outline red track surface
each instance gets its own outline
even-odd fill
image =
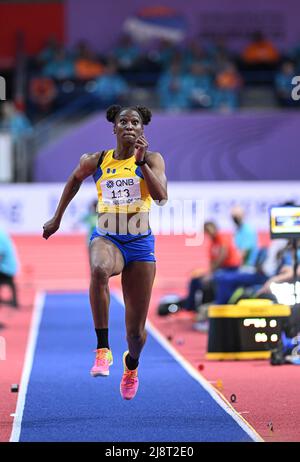
[[[233,392],[237,397],[237,401],[232,406],[252,425],[265,441],[300,441],[300,409],[299,388],[300,368],[293,366],[271,367],[268,361],[205,361],[207,334],[192,331],[193,320],[190,315],[184,314],[162,317],[156,316],[156,308],[161,295],[173,293],[185,293],[187,280],[191,271],[196,267],[205,266],[206,262],[205,245],[200,248],[186,247],[182,236],[158,236],[157,240],[156,251],[158,257],[157,274],[149,316],[150,320],[166,336],[173,334],[172,344],[196,369],[200,363],[204,367],[201,374],[215,386],[218,379],[222,380],[223,386],[222,393],[228,400]],[[9,441],[13,418],[9,415],[15,412],[17,395],[10,392],[11,383],[20,383],[34,298],[37,290],[81,290],[88,290],[89,272],[84,236],[56,236],[47,241],[35,236],[15,236],[15,240],[22,266],[18,279],[22,308],[18,312],[7,307],[0,308],[0,322],[5,324],[5,328],[0,331],[0,335],[6,339],[7,360],[0,362],[0,441]],[[119,277],[111,278],[111,288],[121,289]],[[268,424],[271,420],[273,424],[274,432],[269,431]],[[177,345],[179,339],[185,342]]]

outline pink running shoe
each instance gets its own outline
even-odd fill
[[[139,382],[137,374],[138,368],[137,368],[133,370],[129,370],[126,365],[125,359],[127,355],[130,352],[126,351],[125,351],[123,355],[123,359],[124,371],[120,385],[120,391],[122,398],[126,400],[130,400],[134,398],[137,392],[139,384]]]
[[[93,377],[102,376],[108,376],[109,374],[109,368],[113,363],[113,358],[111,350],[110,350],[106,348],[101,348],[96,350],[95,349],[96,355],[96,357],[94,365],[91,370],[90,373]]]

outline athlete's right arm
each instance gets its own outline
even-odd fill
[[[83,180],[95,172],[97,165],[99,157],[99,152],[94,154],[83,154],[78,165],[74,170],[68,179],[55,212],[54,216],[48,221],[44,224],[43,229],[43,236],[46,240],[59,229],[60,223],[64,213],[68,205],[74,197],[80,188]]]

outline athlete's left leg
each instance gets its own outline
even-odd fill
[[[120,391],[123,398],[128,400],[134,398],[137,392],[139,382],[137,375],[137,368],[140,354],[146,341],[146,333],[145,326],[150,300],[156,269],[155,262],[141,262],[137,261],[131,263],[123,269],[122,276],[122,283],[125,306],[125,317],[128,351],[123,354],[124,372],[120,386]]]
[[[155,278],[156,266],[155,262],[151,262],[135,261],[126,266],[122,273],[122,284],[125,307],[125,316],[126,330],[129,354],[133,359],[138,359],[146,340],[145,324],[148,312],[154,278]]]

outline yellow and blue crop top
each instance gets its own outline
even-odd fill
[[[93,176],[96,185],[98,196],[98,205],[97,209],[98,213],[126,213],[149,212],[151,205],[151,197],[140,167],[135,164],[135,156],[121,160],[114,159],[113,155],[114,151],[112,148],[100,156],[96,171]],[[103,161],[100,163],[101,157]]]

